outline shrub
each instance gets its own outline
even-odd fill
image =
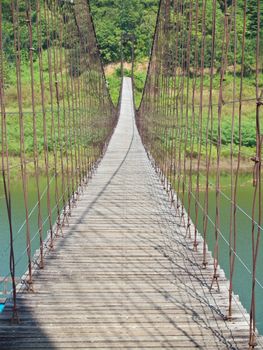
[[[256,147],[256,128],[251,119],[244,119],[241,124],[241,140],[239,134],[239,126],[235,122],[233,133],[233,144],[238,146],[241,142],[241,146],[252,147]],[[221,137],[222,145],[227,145],[231,144],[232,134],[232,122],[230,118],[223,120],[221,126]],[[218,136],[217,125],[214,125],[213,132],[209,131],[209,139],[215,143],[218,141]]]

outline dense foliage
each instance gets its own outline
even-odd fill
[[[91,0],[91,8],[94,19],[98,40],[104,62],[106,63],[113,62],[120,60],[121,55],[120,51],[121,33],[127,36],[134,34],[136,42],[136,55],[137,59],[148,56],[151,48],[152,38],[156,21],[156,16],[158,8],[159,0]],[[253,66],[255,62],[254,51],[255,53],[255,40],[257,29],[257,0],[250,0],[247,4],[247,17],[246,46],[247,50],[246,55],[246,69],[250,70]],[[237,29],[237,60],[241,61],[241,46],[244,15],[243,7],[244,1],[237,1],[237,21],[236,25]],[[217,0],[216,33],[217,40],[223,37],[224,24],[224,0]],[[207,21],[206,33],[208,41],[212,34],[212,11],[213,1],[207,1],[206,5],[207,11],[206,13]],[[125,46],[125,59],[130,61],[130,39]],[[211,47],[207,47],[205,52],[206,64],[209,65],[209,60],[211,53]],[[216,53],[216,63],[220,66],[221,58],[221,48],[218,44],[219,48]],[[199,30],[200,46],[202,35],[201,33],[202,25],[200,17]],[[232,12],[232,0],[228,0],[228,12]],[[189,7],[190,0],[184,0],[185,8]],[[176,13],[172,20],[172,24],[176,25]],[[202,7],[202,0],[199,0],[199,6]],[[231,63],[234,57],[229,57]],[[185,16],[189,15],[186,10]]]
[[[124,59],[129,62],[131,58],[131,37],[135,37],[135,56],[137,62],[145,62],[135,66],[135,95],[137,107],[139,105],[145,81],[147,64],[145,64],[151,50],[152,43],[159,3],[159,0],[90,0],[90,5],[102,58],[105,64],[119,62],[121,58],[121,37],[124,43]],[[2,19],[3,41],[4,78],[6,93],[7,108],[13,111],[16,107],[17,101],[15,63],[14,32],[11,10],[11,0],[1,0],[3,14]],[[246,18],[245,71],[246,79],[244,83],[244,93],[247,98],[254,96],[255,82],[254,76],[255,66],[255,52],[257,28],[257,0],[248,0],[247,5]],[[21,67],[24,96],[23,101],[25,108],[30,109],[31,104],[30,93],[28,28],[25,15],[19,17],[19,27],[21,46]],[[224,27],[224,0],[217,0],[216,31],[216,48],[215,67],[219,73],[221,62],[221,49]],[[242,125],[242,145],[246,147],[255,147],[255,135],[254,128],[250,128],[254,112],[247,103],[246,121]],[[244,15],[243,7],[244,1],[237,1],[236,27],[237,31],[237,70],[238,74],[241,61],[241,52]],[[41,19],[41,43],[43,51],[44,77],[48,85],[47,39],[46,26],[44,15],[42,10]],[[120,72],[113,69],[108,77],[108,83],[114,102],[117,103],[120,84]],[[212,32],[212,1],[206,1],[206,42],[210,43]],[[231,140],[231,126],[227,117],[231,116],[231,111],[225,111],[222,136],[222,144],[228,145]],[[31,1],[32,9],[33,41],[34,48],[39,46],[36,28],[36,2]],[[68,56],[72,75],[76,76],[81,73],[74,59],[76,53],[71,49]],[[233,44],[234,40],[232,36],[228,59],[229,73],[231,77],[231,66],[233,62]],[[206,45],[205,52],[205,66],[209,67],[211,63],[211,46]],[[198,42],[201,48],[202,32],[202,17],[198,16]],[[58,28],[53,27],[51,31],[51,47],[58,36]],[[34,50],[34,54],[36,69],[36,82],[39,82],[38,69],[38,51]],[[178,19],[175,12],[171,17],[171,30]],[[185,8],[185,16],[190,15],[187,11],[191,0],[184,0]],[[170,40],[170,55],[174,54],[174,40]],[[227,0],[228,12],[231,13],[233,0]],[[25,12],[25,2],[20,0],[21,13]],[[235,129],[234,144],[238,144],[239,140],[237,131]],[[18,143],[14,141],[13,153],[19,150]],[[75,40],[65,40],[63,45],[66,50],[70,42]],[[65,0],[58,0],[61,7],[65,4]],[[184,26],[188,25],[189,21],[183,19]],[[219,80],[219,74],[216,74],[214,81]],[[198,0],[201,9],[203,0]],[[213,139],[216,140],[216,130],[213,134]],[[232,91],[230,78],[229,91]],[[183,28],[186,34],[189,28]],[[209,86],[209,79],[207,83],[206,90]],[[263,16],[263,2],[261,10]],[[196,38],[193,32],[192,38]],[[36,102],[40,104],[40,98]],[[193,63],[194,57],[191,57]],[[183,66],[182,62],[178,63]]]
[[[155,26],[159,0],[90,0],[92,13],[94,21],[98,40],[102,56],[105,63],[115,62],[121,60],[121,38],[123,32],[124,50],[124,56],[125,60],[129,61],[131,56],[131,40],[129,36],[130,34],[134,35],[136,42],[135,52],[138,59],[148,56],[151,48],[153,35]]]
[[[102,56],[104,63],[108,63],[120,61],[121,55],[121,38],[123,38],[124,44],[124,57],[126,61],[130,60],[131,54],[131,35],[133,35],[136,42],[135,51],[137,59],[147,57],[150,53],[159,3],[160,0],[90,0],[91,9],[93,17],[98,40]],[[257,29],[257,0],[250,0],[247,4],[246,59],[247,67],[253,66],[255,59],[254,54],[255,50],[255,40]],[[6,60],[11,60],[13,55],[13,26],[9,0],[2,0],[3,18],[3,27],[5,54]],[[218,38],[222,38],[223,25],[224,21],[224,1],[217,0],[217,13],[216,34]],[[237,44],[240,49],[242,37],[243,19],[243,1],[237,1]],[[25,18],[20,18],[21,47],[26,55],[28,52],[28,47],[27,26]],[[212,1],[207,1],[207,23],[206,34],[208,38],[212,33]],[[206,61],[209,61],[211,47],[206,47]],[[232,0],[227,1],[229,6],[228,11],[231,11]],[[220,63],[220,52],[217,52],[216,59]],[[172,20],[172,24],[176,25],[176,14]],[[33,40],[37,42],[37,34],[35,30]],[[241,51],[239,48],[237,54],[240,61]],[[35,6],[32,1],[32,12],[35,13]],[[199,24],[200,40],[202,23]],[[25,6],[25,2],[20,2],[21,7]],[[43,49],[47,44],[43,39]],[[185,0],[185,6],[191,0]],[[203,0],[199,0],[201,8]],[[45,33],[42,33],[42,38],[45,38]],[[35,17],[33,14],[33,25]],[[262,7],[262,16],[263,14],[263,5]],[[185,16],[188,15],[186,10]]]

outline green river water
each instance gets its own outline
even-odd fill
[[[16,258],[16,276],[21,276],[27,269],[25,233],[25,226],[20,229],[25,217],[25,212],[23,202],[23,195],[21,182],[18,178],[12,181],[12,205],[14,240],[14,246]],[[251,270],[251,220],[239,210],[237,216],[237,228],[238,232],[237,247],[237,253],[239,257],[246,266]],[[3,277],[9,274],[9,231],[3,189],[1,184],[0,191],[0,220],[1,224],[0,239],[0,276]],[[251,291],[251,274],[241,262],[239,259],[236,259],[236,271],[234,281],[234,287],[235,293],[239,295],[244,306],[249,310]],[[251,215],[251,207],[253,192],[254,190],[251,181],[251,175],[242,175],[239,182],[238,203],[247,214]],[[221,231],[228,242],[229,233],[230,211],[230,202],[221,195]],[[257,285],[257,326],[262,335],[263,333],[263,289]],[[222,237],[220,237],[220,258],[219,256],[220,265],[224,270],[228,278],[229,248]],[[33,254],[39,245],[39,238],[37,232],[37,210],[35,210],[30,217],[31,238],[33,238],[32,247]],[[37,199],[36,194],[36,184],[33,178],[28,182],[29,198],[29,204],[30,212],[34,207]],[[257,277],[259,282],[263,285],[263,241],[261,241],[261,247],[258,259]],[[215,216],[215,194],[214,187],[211,185],[209,196],[209,214],[214,221]],[[230,181],[229,176],[222,176],[222,189],[225,195],[230,196],[231,190],[229,184]],[[209,223],[208,232],[208,245],[210,250],[213,251],[214,241],[214,227]],[[43,220],[47,219],[46,200],[46,195],[44,195],[42,201],[43,213],[42,211]],[[46,189],[46,182],[45,178],[41,178],[41,193]],[[202,233],[202,214],[200,209],[198,228]],[[205,193],[201,192],[199,201],[203,204]],[[48,231],[48,223],[46,222],[44,226],[44,232]],[[54,180],[51,184],[51,192],[54,193]],[[55,207],[54,196],[51,204],[52,208]],[[53,223],[56,218],[56,210],[53,213]],[[192,204],[191,208],[192,214],[194,211],[194,207]],[[3,287],[0,283],[0,288],[2,291]]]
[[[12,215],[13,237],[16,267],[15,265],[15,275],[21,277],[26,272],[27,268],[26,240],[25,237],[26,231],[24,201],[22,183],[21,178],[11,179],[11,199]],[[4,277],[9,276],[9,227],[3,185],[1,182],[0,193],[0,220],[1,224],[0,239],[0,277]],[[39,246],[38,221],[38,209],[36,206],[37,201],[36,182],[34,178],[30,178],[28,182],[28,195],[30,232],[32,243],[32,257]],[[47,183],[46,178],[42,177],[40,180],[40,193],[42,194],[41,203],[42,211],[43,233],[45,239],[49,228],[48,220],[47,201]],[[55,189],[55,179],[51,175],[50,180],[51,201],[52,215],[52,221],[54,224],[57,214],[54,197]],[[59,198],[61,198],[61,186],[59,186]],[[0,292],[4,286],[0,284]],[[61,180],[59,179],[59,184],[61,184]]]
[[[252,240],[251,236],[252,226],[251,216],[252,212],[252,203],[254,192],[254,188],[252,184],[252,174],[239,176],[237,199],[238,206],[243,210],[238,209],[236,218],[237,222],[237,244],[235,264],[234,287],[235,293],[239,295],[241,302],[248,311],[250,308],[251,292],[252,284],[251,279],[252,257]],[[231,203],[229,199],[231,196],[230,175],[223,175],[221,179],[220,214],[220,230],[223,236],[219,236],[219,262],[225,273],[229,279],[229,248],[228,244],[229,240]],[[263,241],[261,239],[257,265],[257,277],[258,283],[256,289],[257,303],[257,327],[261,334],[263,334]],[[211,221],[215,222],[216,203],[215,178],[210,178],[209,205],[209,214]],[[215,226],[210,222],[208,223],[207,240],[209,250],[213,252],[215,240]],[[198,228],[199,232],[203,233],[203,213],[199,207],[198,224]],[[201,191],[199,203],[204,207],[205,193]],[[194,218],[195,208],[193,198],[191,208],[191,217]],[[201,177],[201,185],[205,180]],[[185,205],[187,208],[187,199]]]

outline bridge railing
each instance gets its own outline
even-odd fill
[[[262,24],[263,9],[262,2],[234,1],[230,2],[206,1],[161,0],[147,78],[141,104],[137,112],[137,123],[144,144],[170,193],[171,201],[187,230],[187,239],[192,238],[194,249],[197,249],[197,230],[203,233],[203,268],[207,267],[207,243],[213,252],[214,262],[214,271],[211,277],[211,288],[221,288],[218,273],[219,263],[223,265],[229,278],[229,302],[226,317],[231,320],[233,316],[234,292],[238,291],[250,312],[249,337],[249,344],[252,349],[256,343],[256,304],[258,304],[258,316],[263,311],[262,296],[263,279],[258,272],[263,262],[260,239],[262,228],[262,95]],[[245,195],[242,187],[245,183],[250,185]],[[243,293],[250,286],[250,292]],[[188,219],[184,214],[187,209]],[[193,229],[190,219],[190,215],[193,222]]]
[[[112,103],[107,86],[101,62],[88,2],[84,0],[13,0],[0,2],[0,58],[1,170],[2,174],[1,187],[1,212],[0,257],[0,290],[11,289],[11,295],[14,306],[14,318],[17,318],[16,301],[16,281],[27,271],[24,281],[29,289],[33,289],[33,268],[36,263],[43,269],[45,251],[54,247],[56,237],[63,234],[63,228],[71,214],[71,210],[104,152],[117,120],[117,109]]]

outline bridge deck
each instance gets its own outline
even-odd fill
[[[248,327],[237,307],[232,322],[225,322],[219,313],[226,312],[227,302],[227,282],[221,270],[221,293],[209,292],[212,274],[212,262],[211,255],[207,271],[201,268],[201,252],[193,253],[193,241],[185,241],[185,229],[178,224],[179,220],[170,208],[167,196],[163,189],[157,176],[148,159],[135,126],[133,108],[131,82],[126,78],[124,84],[121,113],[119,122],[106,154],[97,171],[73,212],[69,226],[64,229],[64,237],[56,241],[55,249],[47,254],[45,270],[35,270],[34,281],[35,293],[19,292],[18,299],[20,322],[18,326],[9,324],[10,311],[7,307],[0,320],[0,349],[89,349],[93,348],[106,349],[190,349],[194,348],[211,349],[247,349]]]

